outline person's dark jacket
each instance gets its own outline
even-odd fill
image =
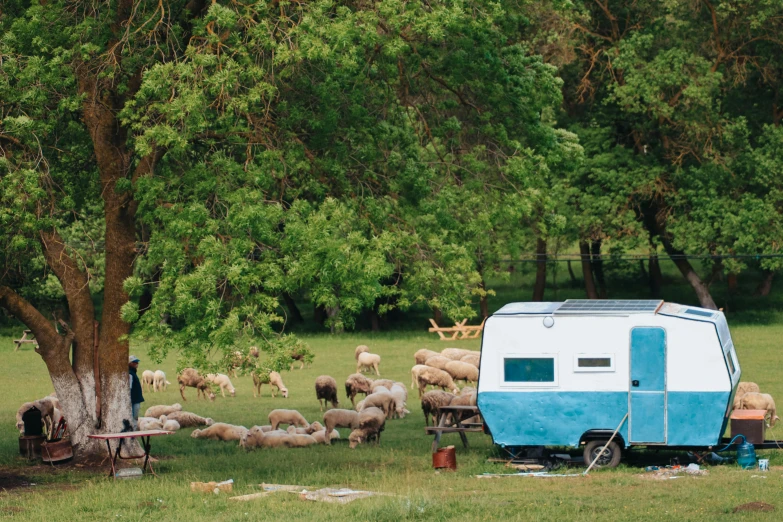
[[[129,372],[131,377],[131,387],[130,391],[131,397],[131,403],[134,404],[144,402],[144,399],[142,393],[142,387],[135,368],[129,368]]]

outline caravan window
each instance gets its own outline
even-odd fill
[[[614,371],[614,359],[613,354],[575,354],[574,371],[577,372],[605,372]]]
[[[506,356],[504,359],[504,382],[512,384],[523,383],[556,385],[556,359],[554,355],[541,355],[527,356],[522,357],[520,356]]]

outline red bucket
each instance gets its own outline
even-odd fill
[[[449,446],[438,450],[432,454],[433,468],[438,469],[448,469],[454,471],[457,469],[455,446]]]

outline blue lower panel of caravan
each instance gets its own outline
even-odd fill
[[[673,446],[706,446],[718,444],[722,434],[722,430],[731,392],[667,392],[667,409],[668,431],[667,444]]]
[[[483,417],[491,432],[495,443],[506,446],[529,445],[545,445],[578,446],[582,434],[589,429],[603,429],[614,430],[628,411],[628,392],[483,392],[478,395],[478,405]],[[627,441],[627,422],[618,433]]]
[[[538,445],[551,446],[578,446],[581,436],[588,430],[614,430],[628,410],[628,392],[481,392],[478,397],[478,405],[485,421],[491,431],[495,443],[506,446]],[[718,443],[728,403],[730,392],[667,392],[667,446],[710,446]],[[618,432],[625,442],[629,441],[627,421]]]

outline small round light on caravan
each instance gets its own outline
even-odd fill
[[[551,328],[554,324],[554,318],[551,316],[545,316],[543,320],[543,325],[547,328]]]

